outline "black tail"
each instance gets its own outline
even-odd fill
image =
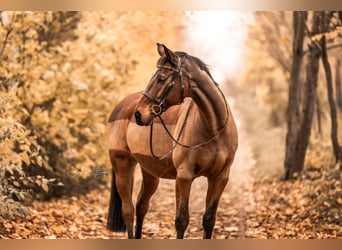
[[[116,185],[115,174],[113,170],[112,178],[112,182],[110,200],[108,215],[107,222],[107,229],[111,231],[118,232],[124,232],[126,231],[126,227],[123,219],[122,212],[122,202],[116,187]]]

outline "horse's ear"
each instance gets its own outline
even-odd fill
[[[177,65],[178,61],[178,56],[164,45],[164,44],[157,43],[158,51],[159,55],[162,56],[166,56],[171,63],[175,65]]]
[[[157,48],[158,52],[161,57],[164,56],[166,56],[164,49],[164,45],[159,43],[157,43]]]

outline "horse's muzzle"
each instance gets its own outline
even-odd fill
[[[136,122],[138,125],[143,126],[144,125],[141,119],[141,113],[138,111],[137,110],[134,114],[136,121]]]
[[[137,125],[142,126],[146,126],[150,125],[151,121],[153,117],[153,116],[151,113],[150,115],[147,119],[143,121],[142,118],[141,113],[139,111],[135,111],[134,114],[136,121]]]

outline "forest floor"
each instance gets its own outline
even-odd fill
[[[236,103],[231,101],[239,130],[239,147],[231,170],[229,182],[222,196],[217,213],[217,217],[213,235],[215,239],[237,239],[245,238],[268,239],[321,239],[325,238],[342,239],[342,168],[340,164],[334,164],[332,159],[330,142],[317,138],[313,138],[307,154],[306,166],[303,172],[296,178],[290,181],[282,181],[280,175],[282,163],[279,159],[283,151],[281,137],[278,131],[273,131],[266,126],[265,115],[261,115],[252,99],[235,95]],[[107,213],[110,191],[110,176],[99,176],[95,178],[108,178],[107,185],[96,188],[84,195],[67,196],[43,202],[35,200],[29,208],[26,217],[18,217],[5,221],[0,229],[0,238],[20,238],[51,239],[59,238],[70,239],[97,239],[101,238],[122,239],[126,238],[126,233],[114,233],[106,230]],[[164,239],[175,238],[176,232],[174,227],[175,209],[175,193],[173,180],[161,180],[157,191],[151,199],[150,209],[146,216],[143,229],[143,238],[152,239]],[[185,238],[197,239],[202,237],[202,217],[204,210],[207,183],[205,178],[201,177],[193,182],[190,197],[190,222],[185,234]],[[135,179],[134,201],[138,193],[141,181],[140,169],[137,168]],[[253,112],[249,111],[253,106]]]
[[[329,145],[318,143],[309,151],[307,167],[298,178],[286,182],[276,178],[261,178],[256,173],[255,161],[247,135],[239,123],[240,131],[240,145],[231,171],[230,180],[222,196],[217,214],[217,218],[213,238],[218,239],[254,238],[261,239],[293,238],[298,239],[310,239],[334,238],[342,239],[342,189],[341,185],[342,175],[341,166],[333,164],[331,160]],[[123,233],[114,233],[106,230],[106,221],[109,197],[109,186],[93,190],[87,194],[59,198],[44,202],[34,201],[26,217],[20,217],[5,221],[4,226],[0,232],[0,238],[24,238],[53,239],[57,238],[78,239],[97,239],[102,238],[123,239],[127,236]],[[176,233],[174,227],[175,208],[174,181],[168,180],[161,180],[159,188],[152,198],[150,209],[146,217],[143,230],[143,238],[152,239],[164,239],[175,238]],[[206,179],[198,178],[193,183],[190,201],[190,222],[184,238],[202,238],[202,228],[201,223],[205,201]],[[139,169],[136,173],[135,198],[138,191],[141,179]]]

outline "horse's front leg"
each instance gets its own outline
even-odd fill
[[[203,220],[202,225],[204,230],[203,234],[203,238],[205,239],[209,239],[211,238],[216,219],[216,213],[221,195],[228,181],[228,178],[224,177],[219,177],[217,178],[208,178],[208,187],[206,199],[206,210],[204,215],[203,216]]]
[[[193,180],[192,176],[177,175],[176,182],[176,212],[175,225],[177,233],[177,239],[183,239],[185,231],[189,223],[189,198],[191,186]]]

